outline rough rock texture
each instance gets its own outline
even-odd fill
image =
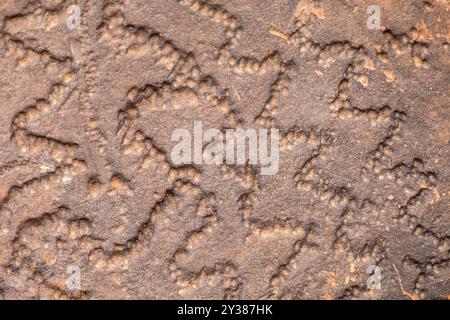
[[[450,105],[449,2],[445,0],[227,0],[125,0],[121,1],[1,0],[0,13],[0,298],[9,299],[178,299],[182,298],[365,299],[448,299],[450,292],[450,255],[449,172]],[[172,131],[178,127],[192,130],[194,120],[201,120],[207,128],[278,128],[280,132],[280,171],[273,176],[261,176],[259,165],[174,165],[170,159]],[[381,30],[367,29],[367,6],[375,4],[381,8]],[[69,6],[75,4],[81,8],[80,26],[68,29]],[[75,289],[68,286],[74,268],[80,271],[81,286]]]

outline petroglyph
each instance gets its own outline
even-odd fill
[[[10,1],[0,5],[0,254],[0,298],[12,299],[353,299],[447,299],[450,293],[449,138],[449,5],[443,1],[380,1],[380,28],[367,28],[367,1],[271,1],[175,0],[171,1],[117,0],[91,1]],[[194,137],[194,124],[201,122],[204,130],[232,131],[277,129],[279,133],[278,171],[266,176],[260,163],[248,161],[213,164],[201,162],[174,163],[170,155],[176,143],[170,138],[176,129],[185,129]],[[68,275],[73,269],[80,273],[79,287],[68,286]],[[198,155],[208,150],[208,142],[201,139]]]

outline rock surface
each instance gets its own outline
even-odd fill
[[[117,1],[5,0],[0,3],[0,249],[0,298],[7,299],[358,299],[448,299],[450,294],[450,212],[449,167],[450,109],[449,2],[444,0],[323,0],[213,0],[127,0]],[[260,165],[175,165],[169,156],[175,144],[170,137],[175,129],[193,130],[194,121],[202,121],[204,128],[278,128],[280,133],[279,170],[275,175],[261,175]]]

